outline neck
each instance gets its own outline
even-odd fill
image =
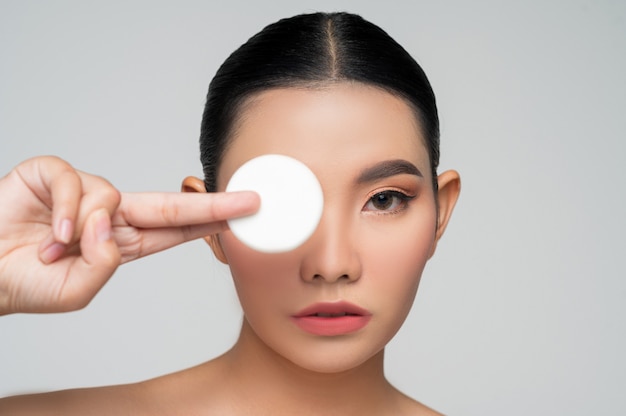
[[[358,414],[368,414],[372,412],[376,403],[384,403],[395,391],[385,378],[383,369],[384,351],[382,350],[358,367],[337,373],[321,373],[305,369],[284,358],[266,345],[256,334],[244,319],[239,339],[233,348],[222,357],[228,369],[228,379],[233,383],[233,387],[242,392],[251,403],[261,406],[265,403],[272,404],[280,403],[285,405],[285,410],[297,408],[297,414],[302,414],[303,409],[315,409],[316,414],[348,414],[342,410],[350,409],[350,413],[356,412],[355,405],[361,405],[365,411]]]

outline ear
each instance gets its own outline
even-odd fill
[[[204,182],[200,179],[196,177],[186,177],[183,181],[181,187],[181,192],[192,192],[207,193]],[[204,237],[204,239],[211,248],[214,254],[218,260],[225,264],[229,264],[221,246],[219,238],[219,234],[213,234],[208,236]]]
[[[438,241],[442,236],[446,228],[460,193],[461,184],[460,180],[460,176],[457,171],[450,170],[445,172],[444,172],[438,176],[438,192],[437,196],[438,204],[438,208],[437,229],[434,244],[430,256],[434,254]]]

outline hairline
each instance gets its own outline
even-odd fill
[[[413,114],[413,118],[412,122],[416,130],[419,134],[421,142],[428,154],[429,166],[433,176],[433,190],[436,196],[438,190],[435,172],[432,159],[429,148],[429,143],[424,121],[425,117],[420,109],[413,104],[405,95],[394,89],[373,83],[369,83],[351,79],[343,78],[333,78],[322,80],[294,80],[291,82],[287,82],[282,85],[270,86],[246,93],[235,99],[235,105],[229,130],[225,136],[221,153],[218,157],[215,169],[215,175],[214,180],[216,190],[219,179],[219,170],[225,155],[229,151],[232,144],[244,122],[247,111],[259,101],[259,97],[268,91],[285,90],[320,91],[329,90],[338,85],[358,85],[379,90],[387,93],[402,100],[410,109]]]

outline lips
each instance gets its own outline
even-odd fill
[[[308,333],[321,336],[336,336],[349,334],[357,331],[365,327],[371,318],[371,313],[364,309],[348,302],[340,301],[342,302],[336,302],[316,303],[304,309],[292,316],[292,320],[299,328]]]

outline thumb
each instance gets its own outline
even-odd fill
[[[112,238],[111,219],[108,212],[104,207],[90,214],[85,223],[80,242],[81,256],[77,257],[69,272],[69,277],[66,288],[66,305],[70,311],[85,307],[110,278],[120,263],[120,251]]]

